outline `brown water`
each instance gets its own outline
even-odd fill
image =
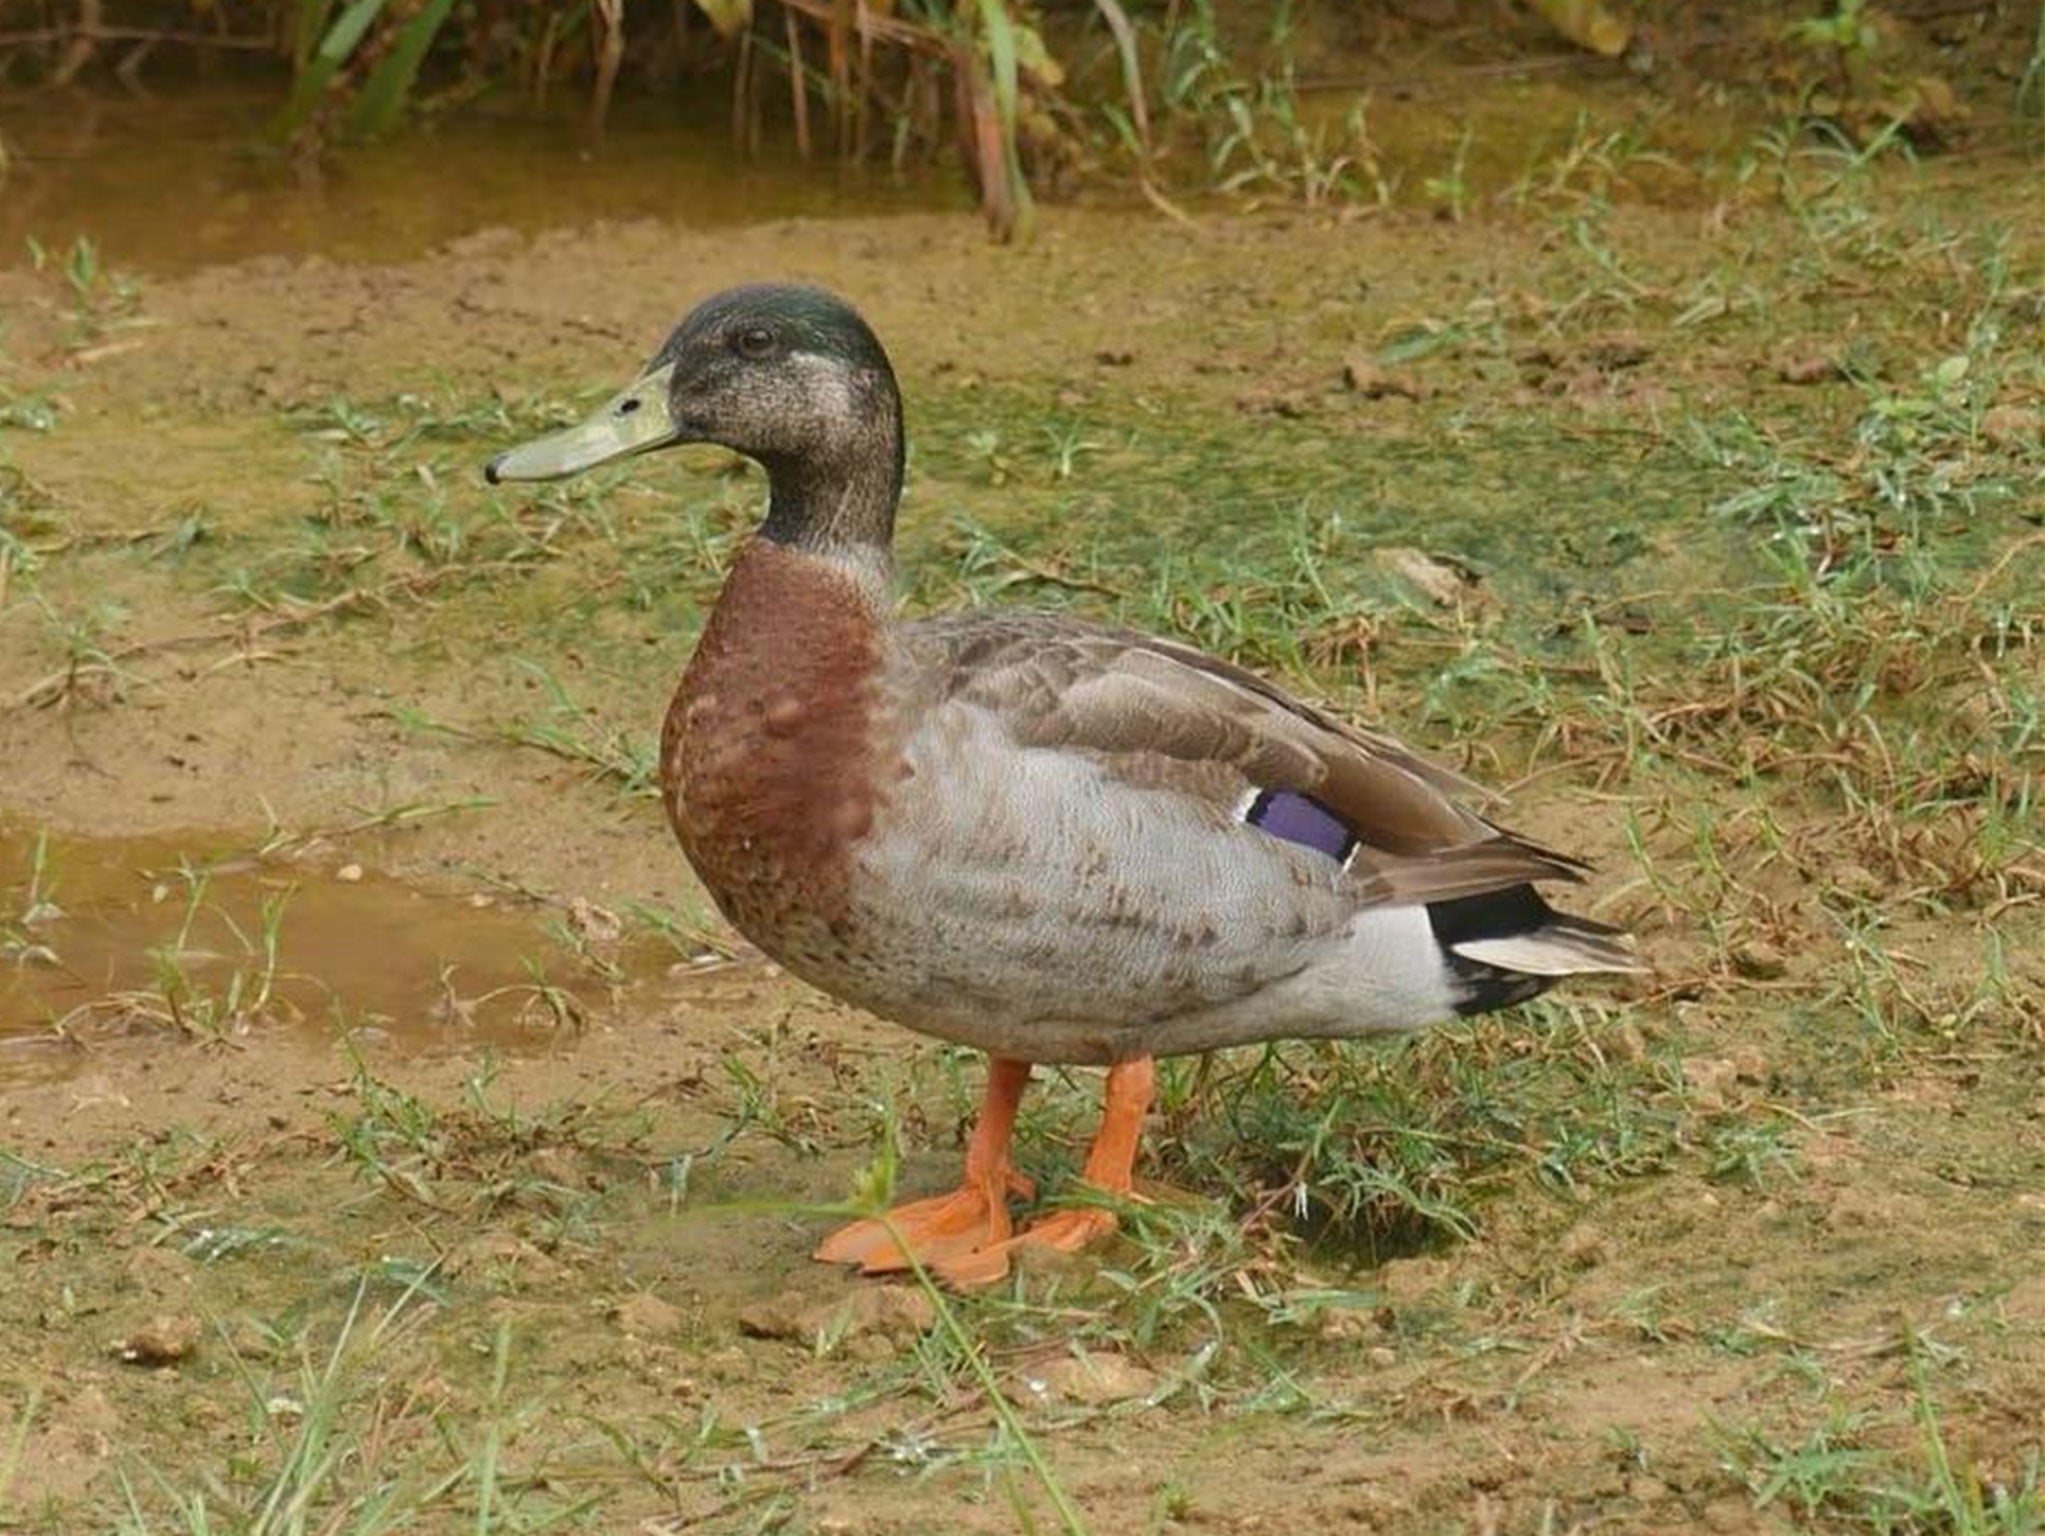
[[[793,216],[830,216],[971,206],[969,196],[948,165],[898,178],[877,167],[845,167],[770,147],[754,159],[737,156],[721,124],[685,122],[675,108],[644,101],[620,103],[600,150],[587,147],[577,117],[465,108],[457,117],[418,125],[392,142],[336,150],[315,173],[264,142],[262,133],[280,98],[275,91],[245,86],[190,88],[148,102],[79,92],[0,102],[0,127],[12,167],[0,180],[0,267],[27,261],[29,239],[60,252],[83,234],[120,268],[163,275],[250,256],[319,254],[339,260],[399,260],[479,229],[501,227],[524,232],[640,217],[719,228]]]
[[[297,1032],[309,1046],[330,1042],[337,1027],[392,1037],[411,1049],[542,1046],[608,983],[548,934],[542,909],[480,893],[464,897],[416,889],[325,852],[317,860],[255,854],[217,834],[143,838],[60,838],[0,824],[0,1083],[62,1075],[97,1043],[151,1033],[229,1040],[255,1032]]]

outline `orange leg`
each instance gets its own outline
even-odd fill
[[[1154,1095],[1154,1062],[1147,1058],[1116,1065],[1107,1076],[1102,1123],[1090,1150],[1083,1173],[1084,1182],[1105,1193],[1126,1197],[1133,1195],[1133,1168],[1143,1121]],[[1016,1236],[989,1242],[968,1250],[949,1250],[934,1257],[933,1269],[950,1283],[963,1289],[991,1283],[1006,1275],[1013,1252],[1022,1245],[1038,1245],[1069,1253],[1114,1231],[1118,1222],[1112,1212],[1096,1207],[1079,1207],[1054,1212]]]
[[[935,1265],[952,1254],[966,1254],[1008,1240],[1012,1232],[1006,1201],[1011,1192],[1029,1199],[1034,1188],[1008,1164],[1008,1151],[1018,1107],[1032,1071],[1028,1062],[992,1057],[981,1112],[967,1149],[963,1186],[952,1193],[895,1207],[884,1218],[858,1221],[827,1237],[812,1254],[819,1261],[857,1265],[870,1274],[910,1268],[904,1244],[926,1265]]]

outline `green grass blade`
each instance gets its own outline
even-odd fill
[[[985,27],[1002,143],[1003,167],[1015,209],[1015,235],[1027,241],[1034,228],[1034,203],[1021,168],[1017,140],[1019,89],[1019,53],[1015,29],[1003,0],[980,0],[980,9]]]
[[[281,143],[297,137],[309,123],[338,71],[360,44],[368,29],[384,9],[387,0],[354,0],[331,27],[304,69],[300,72],[287,105],[269,127],[270,136]]]
[[[0,1454],[0,1507],[4,1507],[11,1487],[23,1459],[29,1434],[40,1406],[41,1388],[40,1383],[30,1389],[9,1442]]]
[[[425,55],[451,12],[454,0],[430,0],[402,26],[395,44],[377,66],[349,113],[348,129],[351,136],[373,137],[392,131],[401,118]]]

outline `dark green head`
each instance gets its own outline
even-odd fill
[[[821,289],[756,284],[725,291],[701,303],[671,334],[635,383],[580,425],[498,455],[484,471],[489,481],[556,479],[619,457],[684,443],[715,443],[752,457],[768,469],[773,495],[764,533],[788,544],[888,543],[901,485],[904,443],[899,392],[889,360],[871,329],[850,305]]]

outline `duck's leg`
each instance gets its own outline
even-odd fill
[[[1145,1058],[1112,1066],[1106,1081],[1102,1122],[1091,1147],[1083,1173],[1084,1182],[1108,1194],[1127,1197],[1133,1194],[1133,1168],[1143,1121],[1154,1095],[1154,1061]],[[1114,1231],[1118,1220],[1110,1210],[1088,1206],[1055,1211],[1016,1236],[967,1251],[947,1251],[936,1256],[932,1267],[948,1282],[963,1289],[994,1282],[1006,1274],[1014,1250],[1033,1243],[1068,1253]]]
[[[862,1220],[846,1226],[825,1239],[812,1254],[818,1261],[856,1264],[870,1274],[910,1268],[904,1244],[926,1265],[1008,1240],[1012,1232],[1006,1201],[1011,1192],[1028,1199],[1033,1192],[1029,1181],[1009,1166],[1008,1151],[1018,1107],[1032,1070],[1028,1062],[996,1057],[991,1059],[981,1112],[966,1151],[964,1184],[953,1193],[894,1207],[881,1219]]]

